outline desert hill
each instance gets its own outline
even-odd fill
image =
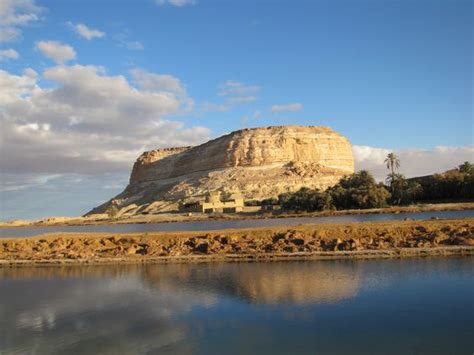
[[[194,147],[183,147],[159,149],[143,153],[134,164],[129,183],[125,190],[114,198],[89,212],[88,214],[103,213],[113,206],[117,207],[120,214],[152,213],[177,209],[179,202],[190,202],[204,199],[208,192],[217,191],[242,194],[246,199],[261,199],[276,196],[283,192],[296,190],[303,186],[314,187],[324,189],[337,183],[341,177],[354,172],[354,164],[351,145],[345,137],[327,127],[309,126],[274,126],[270,127],[239,130]]]

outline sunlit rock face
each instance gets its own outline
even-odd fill
[[[274,126],[270,127],[239,130],[210,141],[199,146],[161,149],[143,153],[134,164],[129,184],[125,190],[112,200],[95,209],[90,213],[102,213],[113,203],[124,213],[131,214],[176,209],[177,203],[203,199],[208,191],[238,192],[248,199],[261,199],[276,196],[283,192],[294,191],[303,186],[325,189],[337,183],[342,176],[355,172],[351,145],[345,137],[327,127],[309,126]]]

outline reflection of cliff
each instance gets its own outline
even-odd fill
[[[318,303],[331,303],[355,296],[359,287],[360,281],[359,274],[356,269],[348,268],[337,268],[325,266],[322,264],[298,263],[293,265],[279,264],[275,265],[270,272],[258,268],[254,271],[250,270],[242,270],[242,272],[236,274],[235,282],[239,291],[242,296],[255,302],[270,303],[295,303],[299,304]]]
[[[131,275],[139,275],[156,293],[182,293],[183,289],[192,294],[200,293],[217,294],[222,293],[243,299],[249,302],[274,304],[281,303],[307,304],[312,303],[329,303],[352,297],[356,294],[360,284],[360,273],[358,263],[342,262],[331,263],[312,261],[306,262],[280,263],[276,262],[268,263],[208,264],[195,265],[183,264],[161,265],[136,265],[100,266],[76,266],[32,268],[0,268],[0,279],[62,279],[69,280],[73,279],[88,280],[108,278],[127,278]],[[206,303],[213,303],[212,299]]]
[[[211,289],[218,293],[223,293],[252,302],[272,304],[285,303],[303,304],[335,302],[355,296],[360,284],[359,270],[356,263],[333,263],[329,264],[324,262],[299,262],[295,263],[278,263],[256,264],[251,263],[204,265],[195,268],[183,267],[183,265],[168,265],[166,269],[153,266],[145,267],[143,276],[145,280],[159,290],[164,289],[168,290],[179,285],[183,285],[187,288],[198,289],[206,285],[207,290]]]

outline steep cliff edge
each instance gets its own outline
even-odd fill
[[[314,187],[324,189],[335,184],[341,177],[354,172],[354,164],[351,146],[347,139],[328,127],[306,126],[275,126],[271,127],[239,130],[210,141],[199,146],[159,149],[143,153],[134,164],[129,184],[125,190],[113,199],[94,209],[89,213],[103,213],[113,205],[117,206],[122,214],[149,213],[175,209],[179,201],[183,202],[202,199],[208,191],[240,192],[248,199],[260,199],[275,196],[283,192],[296,190],[303,186]]]

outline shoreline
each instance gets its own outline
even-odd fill
[[[452,246],[450,247],[422,248],[404,248],[385,250],[340,251],[336,252],[323,252],[303,253],[281,254],[239,254],[217,255],[200,255],[165,257],[155,257],[140,259],[114,258],[106,259],[90,259],[38,260],[34,261],[28,260],[0,260],[0,268],[5,267],[40,266],[48,266],[107,265],[130,264],[157,264],[180,263],[198,263],[221,262],[266,262],[289,261],[316,260],[340,260],[349,259],[353,260],[386,259],[419,258],[446,257],[474,257],[474,246]]]
[[[383,208],[371,209],[363,209],[341,210],[313,212],[293,212],[289,211],[283,212],[279,211],[269,212],[249,212],[226,214],[205,214],[195,213],[191,215],[187,213],[165,213],[153,215],[123,216],[125,217],[102,219],[93,219],[86,217],[58,217],[56,222],[52,216],[50,221],[43,222],[33,221],[21,221],[16,223],[0,222],[0,228],[42,227],[59,226],[115,225],[118,224],[151,224],[192,222],[205,221],[242,220],[277,219],[307,217],[324,217],[354,215],[395,214],[425,212],[454,211],[461,211],[474,209],[474,202],[463,202],[461,203],[439,203],[404,206],[392,206]],[[61,221],[62,218],[66,218],[66,221]]]
[[[25,265],[108,264],[139,263],[259,261],[315,259],[341,259],[394,258],[462,255],[467,256],[474,256],[474,217],[461,219],[404,221],[362,222],[304,225],[292,227],[237,229],[206,232],[167,232],[122,234],[104,233],[59,233],[22,238],[7,238],[0,240],[0,267],[13,267]]]

